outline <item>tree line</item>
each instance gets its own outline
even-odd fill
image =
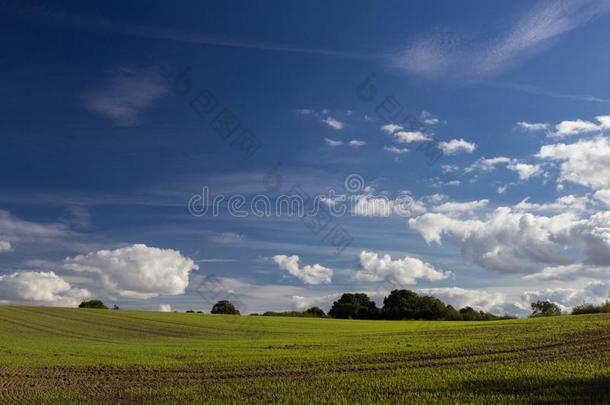
[[[303,311],[287,311],[279,312],[269,311],[262,314],[250,314],[254,316],[279,316],[347,319],[378,320],[423,320],[476,321],[511,319],[516,318],[508,315],[499,316],[488,312],[478,311],[469,306],[462,308],[458,310],[435,297],[427,295],[421,295],[409,290],[402,289],[392,291],[383,301],[383,306],[379,309],[366,293],[344,293],[338,300],[334,301],[330,310],[326,313],[320,308],[315,306]],[[561,309],[553,302],[546,300],[531,303],[532,317],[562,315]],[[573,307],[571,315],[598,313],[610,313],[610,301],[606,301],[603,305],[586,304]],[[240,311],[228,300],[221,300],[216,303],[211,310],[212,314],[240,315]],[[82,301],[78,308],[109,309],[100,300]],[[187,310],[188,313],[202,313],[202,311]],[[114,305],[114,309],[119,310],[118,306]]]

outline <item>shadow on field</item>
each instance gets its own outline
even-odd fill
[[[598,403],[605,403],[610,402],[610,376],[601,376],[596,378],[588,379],[577,378],[567,379],[541,379],[524,377],[520,378],[482,379],[470,380],[451,385],[449,391],[474,392],[485,395],[491,395],[495,394],[506,395],[525,396],[529,398],[536,397],[543,401],[580,401]]]

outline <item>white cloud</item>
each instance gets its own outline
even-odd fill
[[[399,148],[395,146],[384,146],[384,150],[391,153],[396,154],[403,154],[409,152],[409,149],[405,148]]]
[[[600,131],[600,126],[592,122],[578,119],[573,121],[563,121],[559,123],[555,126],[555,132],[549,134],[553,137],[561,138],[580,134]]]
[[[399,131],[392,134],[394,138],[397,142],[404,143],[409,143],[427,141],[431,141],[432,138],[425,134],[419,131]]]
[[[441,164],[441,169],[443,172],[444,173],[451,173],[455,172],[459,170],[459,166],[452,164],[443,164],[442,166]]]
[[[546,267],[540,272],[526,276],[525,279],[538,280],[565,280],[570,281],[581,278],[598,279],[607,280],[610,276],[610,266],[599,266],[592,264],[577,263],[568,265],[560,266]]]
[[[352,209],[352,213],[358,216],[381,217],[387,217],[394,214],[404,217],[421,214],[426,210],[424,205],[420,201],[414,200],[408,193],[403,193],[393,199],[383,195],[365,194],[354,196],[355,204]]]
[[[344,129],[345,125],[344,123],[335,118],[331,116],[330,116],[323,118],[321,121],[330,127],[336,130],[340,130]]]
[[[471,289],[466,289],[458,287],[451,287],[447,288],[431,288],[418,290],[419,293],[431,295],[452,306],[457,309],[469,306],[477,310],[489,311],[498,314],[503,314],[508,311],[505,310],[506,298],[504,294],[496,292],[488,292],[483,290]]]
[[[517,122],[517,126],[521,129],[528,131],[536,132],[537,131],[545,131],[549,128],[549,124],[547,123],[531,123],[523,121],[519,122]]]
[[[351,147],[356,148],[366,145],[366,142],[359,140],[352,140],[347,144]]]
[[[344,142],[339,140],[335,140],[328,138],[324,138],[324,140],[327,144],[328,146],[335,147],[340,146],[344,144]]]
[[[181,255],[179,251],[168,249],[161,249],[140,244],[113,250],[103,250],[65,259],[64,268],[77,272],[94,274],[108,294],[125,298],[144,299],[155,297],[161,295],[176,295],[183,294],[189,283],[189,273],[199,268],[191,259]]]
[[[608,3],[594,0],[583,1],[569,0],[569,1],[537,3],[534,7],[515,20],[497,35],[476,37],[471,34],[462,35],[433,35],[413,43],[395,57],[394,64],[411,74],[428,78],[477,78],[497,75],[526,57],[542,50],[551,44],[553,39],[587,23],[593,17],[609,10]]]
[[[606,268],[610,267],[610,211],[597,212],[587,217],[580,217],[574,210],[551,216],[534,215],[505,207],[500,207],[482,219],[457,219],[440,213],[429,213],[409,220],[409,226],[420,233],[427,243],[439,243],[445,237],[458,245],[466,259],[490,270],[511,273],[533,273],[545,269],[538,275],[531,278],[601,278],[608,275]]]
[[[510,164],[512,160],[510,158],[499,156],[501,157],[487,158],[482,158],[478,160],[466,169],[465,172],[468,173],[478,170],[482,171],[487,172],[494,170],[496,166],[503,164]]]
[[[444,272],[436,269],[431,264],[421,261],[420,259],[406,256],[404,258],[394,260],[388,255],[379,256],[379,254],[371,251],[362,251],[360,254],[360,263],[361,269],[355,272],[353,276],[355,280],[366,282],[376,282],[384,280],[400,285],[414,285],[421,279],[432,281],[437,281],[446,279],[452,276],[452,272]]]
[[[82,300],[91,297],[90,292],[84,289],[73,288],[70,284],[53,272],[34,272],[26,271],[5,275],[0,275],[0,302],[11,304],[46,305],[59,306],[77,306]]]
[[[543,173],[541,165],[536,164],[532,164],[520,163],[515,162],[506,166],[509,170],[517,172],[520,180],[527,180],[531,177],[540,175]]]
[[[600,136],[593,139],[585,140],[570,144],[557,144],[545,145],[541,147],[537,157],[553,161],[561,162],[560,170],[561,169],[559,181],[566,181],[589,187],[596,190],[610,188],[610,143],[607,137]]]
[[[391,123],[382,126],[381,129],[382,130],[387,133],[389,134],[393,134],[393,133],[404,129],[404,127],[400,125]]]
[[[170,304],[160,304],[159,307],[159,312],[172,312],[172,308]]]
[[[155,68],[139,69],[121,67],[111,72],[105,82],[99,87],[85,94],[84,98],[86,107],[90,110],[104,116],[120,126],[130,126],[136,124],[141,113],[152,105],[162,96],[168,92],[168,87],[159,70]]]
[[[601,189],[603,190],[599,190],[594,193],[594,197],[608,206],[610,206],[610,189]]]
[[[299,311],[303,311],[314,306],[316,306],[326,310],[330,309],[333,301],[337,300],[343,293],[332,293],[334,294],[329,294],[317,296],[308,296],[296,295],[292,296],[292,304],[295,310]]]
[[[466,173],[476,172],[474,171],[491,172],[498,166],[505,165],[507,169],[517,173],[520,180],[527,180],[532,177],[542,175],[544,172],[541,165],[537,164],[530,164],[521,162],[516,159],[512,159],[507,157],[499,156],[500,157],[488,158],[483,158],[479,159],[465,170]]]
[[[306,284],[311,284],[315,285],[324,283],[327,284],[331,282],[333,274],[333,270],[317,264],[311,265],[307,265],[300,267],[299,262],[300,260],[298,256],[294,255],[290,256],[282,255],[277,255],[272,258],[278,265],[280,269],[286,271]]]
[[[459,213],[476,211],[487,206],[490,200],[485,199],[481,199],[483,200],[464,202],[446,202],[442,204],[432,208],[432,211],[436,212],[452,214]]]
[[[472,219],[462,220],[438,213],[431,213],[409,220],[409,226],[420,233],[427,243],[440,243],[443,236],[449,237],[461,247],[462,253],[468,261],[472,261],[487,269],[504,272],[534,272],[546,263],[566,264],[571,261],[565,254],[561,236],[567,238],[573,218],[562,215],[551,217],[543,217],[530,214],[512,212],[510,208],[502,207],[492,212],[486,220]]]
[[[63,237],[69,235],[69,230],[64,224],[56,223],[41,223],[22,220],[11,215],[8,211],[0,210],[0,234],[9,241],[24,240],[47,239],[55,239],[59,237]]]
[[[440,120],[427,111],[423,111],[420,115],[419,120],[425,124],[425,125],[432,126],[437,124],[440,123]]]
[[[455,155],[459,153],[464,152],[469,154],[473,152],[476,148],[476,143],[468,142],[463,139],[452,139],[454,140],[440,142],[438,146],[445,155]]]
[[[513,207],[514,210],[533,212],[555,212],[559,213],[568,211],[583,212],[587,210],[591,202],[588,196],[580,197],[572,195],[568,195],[559,197],[554,201],[546,203],[529,203],[529,197],[527,197]]]
[[[0,253],[11,252],[13,249],[11,243],[8,241],[0,240]]]
[[[596,304],[600,304],[606,301],[610,298],[610,282],[604,281],[596,281],[587,284],[582,288],[549,288],[524,292],[521,297],[524,302],[529,303],[541,300],[549,300],[559,305],[565,312],[575,306],[585,303]]]

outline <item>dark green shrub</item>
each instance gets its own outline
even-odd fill
[[[213,307],[211,311],[212,314],[223,314],[236,315],[240,315],[240,313],[230,301],[226,300],[221,300],[216,303]]]
[[[344,293],[339,300],[334,302],[328,314],[332,317],[342,319],[376,319],[379,315],[379,311],[374,302],[364,293]]]
[[[531,316],[535,317],[538,316],[556,316],[561,315],[561,309],[555,304],[548,300],[544,301],[539,301],[532,303],[531,306],[533,312]]]
[[[91,300],[89,301],[84,301],[78,306],[79,308],[100,309],[109,309],[106,305],[105,306],[101,300]]]

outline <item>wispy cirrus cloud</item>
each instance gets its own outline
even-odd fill
[[[471,35],[452,35],[434,34],[413,43],[394,57],[395,65],[413,75],[430,78],[439,77],[467,78],[471,79],[494,76],[517,64],[526,58],[549,47],[555,39],[585,24],[595,17],[610,11],[610,2],[605,0],[601,1],[589,0],[578,1],[574,0],[552,2],[548,1],[541,2],[515,20],[511,26],[499,35],[492,37],[470,39]]]
[[[120,67],[111,71],[103,82],[83,96],[86,108],[109,119],[119,126],[131,126],[136,124],[142,112],[153,105],[157,100],[169,91],[167,84],[161,74],[160,70],[156,68],[141,69],[128,67]]]

